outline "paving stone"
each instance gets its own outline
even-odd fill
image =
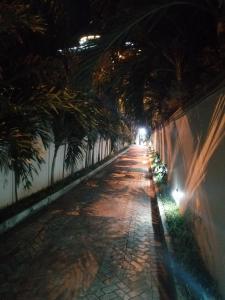
[[[120,297],[123,299],[123,297],[127,294],[122,290],[117,290],[115,293]]]
[[[115,291],[116,289],[117,291],[117,287],[113,285],[112,286],[108,286],[102,289],[102,290],[105,294],[109,294]]]
[[[144,292],[139,290],[136,290],[129,292],[129,296],[132,300],[133,297],[137,297],[139,295],[143,293]]]
[[[102,290],[98,290],[94,292],[96,293],[95,294],[98,298],[104,295],[104,292]]]
[[[87,295],[84,297],[88,300],[98,300],[98,297],[95,295]]]
[[[152,298],[153,295],[151,294],[144,293],[138,296],[140,297],[137,299],[144,300],[154,299],[154,300],[158,298]]]
[[[112,294],[107,294],[99,298],[99,299],[104,300],[112,300],[117,299],[117,295],[114,293],[110,293]]]
[[[48,209],[31,218],[4,236],[4,243],[0,242],[0,265],[6,265],[5,254],[10,271],[5,268],[5,273],[0,276],[0,291],[4,291],[4,295],[10,295],[12,288],[17,300],[31,299],[35,300],[46,299],[51,300],[60,299],[74,300],[80,299],[91,300],[122,300],[134,299],[141,300],[159,300],[157,269],[157,264],[163,257],[159,255],[161,244],[156,242],[151,219],[151,203],[149,197],[150,182],[146,175],[149,166],[144,164],[146,149],[134,146],[129,151],[100,173],[86,182],[81,184],[57,201],[50,205]],[[12,299],[2,296],[4,300]],[[71,299],[72,295],[78,295],[73,299]]]
[[[123,300],[129,300],[130,298],[130,296],[129,295],[125,295],[123,298]]]

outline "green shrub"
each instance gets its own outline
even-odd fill
[[[161,184],[166,184],[167,182],[167,175],[168,169],[167,171],[167,166],[161,161],[158,153],[156,153],[154,157],[154,159],[151,165],[151,169],[153,174],[153,178],[156,183]]]

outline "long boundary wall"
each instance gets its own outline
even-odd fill
[[[99,137],[95,144],[93,148],[88,151],[84,152],[83,158],[77,161],[76,167],[73,170],[71,169],[66,170],[64,163],[64,155],[66,146],[61,146],[58,152],[54,172],[54,181],[56,182],[62,180],[70,175],[75,172],[83,169],[105,159],[106,157],[110,155],[112,151],[111,142],[110,140],[105,140]],[[22,184],[18,189],[18,201],[26,197],[50,186],[51,170],[54,151],[54,144],[51,144],[47,150],[42,153],[45,163],[41,165],[41,169],[39,170],[38,174],[34,174],[34,178],[32,183],[32,187],[28,190],[24,190]],[[9,170],[8,174],[0,173],[0,209],[11,205],[15,203],[15,184],[14,173]],[[116,147],[118,151],[124,148],[124,143],[118,140]]]
[[[166,126],[154,131],[152,136],[152,140],[154,147],[159,153],[163,161],[168,165],[169,173],[168,177],[170,185],[176,196],[175,199],[180,208],[180,212],[191,211],[193,229],[205,263],[213,277],[217,280],[221,293],[225,299],[225,138],[225,92],[223,90],[205,99],[185,113],[181,111],[177,112]]]

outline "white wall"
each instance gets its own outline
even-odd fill
[[[32,186],[30,190],[25,190],[21,185],[18,189],[18,196],[19,200],[45,188],[50,186],[51,169],[54,150],[54,145],[52,143],[47,151],[42,150],[42,154],[45,161],[45,163],[41,165],[41,169],[39,170],[38,174],[34,174],[34,178]],[[11,205],[15,202],[15,186],[14,175],[12,171],[9,171],[8,174],[0,173],[0,209]],[[109,140],[107,141],[102,138],[99,138],[94,145],[94,149],[90,151],[89,157],[88,166],[92,166],[92,155],[94,150],[94,164],[102,160],[111,154],[111,141]],[[64,151],[66,146],[61,146],[59,150],[57,155],[54,173],[54,177],[55,183],[63,178],[63,171]],[[78,161],[76,167],[74,168],[74,172],[78,171],[85,168],[86,159],[87,153],[84,152],[84,158]],[[67,177],[72,174],[72,170],[67,170],[65,167],[64,177]],[[124,148],[124,144],[122,142],[118,142],[117,150],[120,150]]]
[[[172,188],[184,193],[184,197],[176,200],[183,214],[187,209],[191,211],[193,218],[193,228],[196,238],[201,250],[202,256],[210,272],[218,282],[221,292],[225,299],[225,138],[225,95],[224,90],[214,95],[209,97],[191,109],[181,117],[171,122],[161,129],[154,132],[152,139],[155,148],[160,154],[163,161],[168,164],[169,170],[169,182]]]

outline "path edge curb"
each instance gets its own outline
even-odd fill
[[[156,197],[159,211],[161,222],[162,227],[165,240],[165,245],[167,249],[169,257],[169,262],[172,273],[172,277],[173,277],[175,291],[177,300],[182,299],[184,299],[181,297],[180,299],[180,291],[179,286],[176,279],[174,271],[175,267],[173,262],[171,258],[172,258],[173,253],[173,249],[172,244],[171,237],[168,231],[166,223],[166,218],[164,208],[162,203],[160,200],[160,198],[159,193],[156,193]],[[152,179],[154,186],[155,184],[155,183],[153,179]],[[151,167],[151,162],[150,164],[150,169]],[[149,152],[148,155],[149,157]]]
[[[124,150],[116,155],[115,156],[96,168],[85,175],[77,179],[71,183],[54,193],[49,195],[38,202],[20,212],[12,217],[11,217],[0,224],[0,234],[2,234],[6,232],[11,229],[24,220],[28,217],[36,213],[56,200],[68,192],[83,181],[87,180],[100,171],[117,159],[124,154],[129,150],[130,146]]]

